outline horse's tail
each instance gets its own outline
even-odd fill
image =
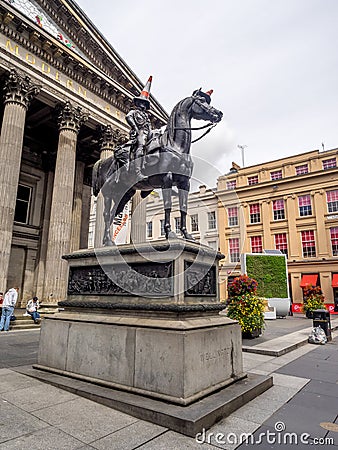
[[[96,196],[98,195],[103,185],[102,178],[101,176],[100,178],[100,171],[102,163],[102,160],[99,160],[94,164],[92,174],[92,181],[93,195]]]

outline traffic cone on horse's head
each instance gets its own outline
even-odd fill
[[[150,76],[147,82],[139,96],[134,98],[134,103],[137,107],[140,103],[142,103],[146,105],[146,109],[150,109],[150,103],[149,99],[150,91],[152,80],[152,76]]]
[[[196,90],[193,92],[193,96],[197,96],[205,98],[205,99],[209,105],[211,102],[211,95],[213,92],[213,90],[212,89],[206,92],[203,92],[200,87],[200,89]]]

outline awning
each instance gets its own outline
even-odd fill
[[[338,274],[333,274],[332,281],[332,287],[334,288],[338,288]]]
[[[307,275],[302,275],[301,284],[300,282],[300,287],[305,287],[308,285],[316,286],[317,284],[318,274],[305,274]]]

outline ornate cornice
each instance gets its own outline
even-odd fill
[[[40,92],[41,86],[32,83],[30,77],[27,76],[23,77],[16,72],[13,68],[8,73],[4,85],[4,103],[16,103],[21,105],[28,109],[30,103],[35,96]]]
[[[121,111],[125,113],[129,110],[132,104],[132,98],[119,91],[118,87],[110,84],[93,71],[87,68],[77,60],[81,57],[74,54],[74,57],[68,54],[68,49],[57,46],[43,35],[42,31],[37,34],[33,24],[24,24],[21,20],[12,20],[11,26],[4,22],[0,23],[0,33],[19,44],[33,55],[38,56],[48,64],[89,90],[93,93]],[[16,29],[12,28],[16,25]],[[25,30],[23,34],[23,26]]]
[[[67,129],[74,131],[78,133],[82,124],[88,119],[88,114],[82,112],[82,108],[77,106],[76,107],[72,106],[68,100],[64,105],[57,105],[57,120],[59,131]]]

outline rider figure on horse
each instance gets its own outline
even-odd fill
[[[130,110],[126,117],[126,121],[131,126],[130,135],[130,140],[136,143],[132,145],[131,154],[131,158],[137,180],[137,182],[141,182],[147,180],[147,177],[143,175],[141,171],[144,152],[144,147],[146,143],[150,138],[151,130],[151,124],[147,112],[150,108],[149,94],[152,80],[152,76],[150,76],[144,88],[139,96],[134,98],[133,100],[135,107],[134,109]]]

